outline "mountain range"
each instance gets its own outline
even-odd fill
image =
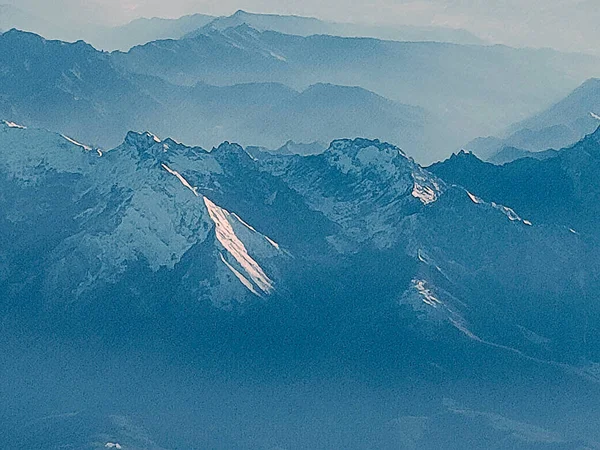
[[[81,141],[105,148],[116,146],[129,129],[152,129],[161,134],[169,133],[177,139],[210,148],[227,139],[250,145],[278,148],[291,139],[300,142],[329,141],[340,135],[382,137],[411,150],[427,146],[432,119],[426,111],[394,102],[360,88],[318,84],[299,92],[278,83],[254,83],[219,87],[201,83],[194,86],[176,86],[158,78],[125,72],[115,65],[109,54],[100,52],[82,41],[72,44],[46,40],[34,34],[12,31],[0,36],[1,71],[0,112],[12,121],[61,131]]]
[[[575,234],[584,233],[598,238],[596,223],[599,187],[598,182],[598,151],[600,147],[600,128],[572,146],[552,153],[546,159],[524,158],[498,166],[484,162],[471,153],[461,152],[442,162],[435,164],[428,169],[450,182],[458,184],[477,193],[484,199],[510,204],[517,213],[525,215],[535,222],[549,225],[565,227]]]
[[[441,27],[422,27],[403,25],[375,25],[348,23],[341,23],[329,22],[309,17],[251,13],[243,10],[239,10],[231,16],[215,18],[208,26],[213,29],[220,30],[246,25],[260,31],[273,31],[285,34],[302,36],[321,35],[326,35],[350,37],[367,37],[398,41],[411,41],[446,42],[467,45],[471,44],[480,45],[485,41],[464,30]],[[196,37],[204,32],[200,26],[198,29],[183,36],[190,38]]]
[[[549,108],[525,120],[512,125],[504,132],[504,137],[497,137],[479,138],[466,145],[465,149],[472,151],[483,158],[492,157],[506,147],[512,147],[528,152],[541,152],[547,149],[560,149],[570,146],[595,130],[600,123],[600,116],[597,112],[600,108],[600,80],[595,77],[586,81],[566,97]]]
[[[333,141],[325,152],[310,156],[247,152],[236,144],[225,143],[210,152],[147,133],[129,132],[120,146],[104,152],[64,136],[3,121],[0,131],[0,238],[4,243],[0,255],[0,287],[5,294],[0,306],[6,343],[18,335],[21,342],[41,338],[58,344],[91,341],[75,353],[85,355],[89,346],[118,349],[125,343],[143,354],[180,355],[170,365],[200,359],[209,371],[233,363],[248,376],[255,371],[344,371],[344,367],[394,387],[402,377],[424,377],[435,384],[441,373],[499,381],[507,371],[536,379],[540,366],[563,386],[583,386],[596,378],[598,308],[596,298],[600,281],[593,269],[599,261],[593,217],[597,179],[591,162],[600,147],[596,134],[555,158],[541,162],[535,186],[545,193],[544,202],[536,203],[535,192],[502,196],[488,190],[496,187],[478,166],[464,168],[454,163],[467,157],[460,155],[426,171],[392,144],[363,139]],[[568,448],[578,442],[594,448],[594,432],[573,438],[568,431],[537,411],[540,425],[507,418],[501,412],[479,412],[444,401],[429,414],[472,417],[493,425],[473,442],[462,430],[456,448],[476,441],[478,449],[499,432],[514,449],[524,436],[544,449],[558,442]],[[435,443],[435,433],[423,425],[407,443]],[[461,173],[478,173],[486,182],[481,185],[458,179]],[[379,429],[377,438],[390,445],[396,437]],[[507,172],[517,162],[503,166],[482,165]],[[236,445],[245,449],[253,439],[243,437]],[[585,199],[588,209],[573,208]],[[327,448],[326,441],[312,441],[318,447]],[[586,388],[589,397],[596,391],[593,384]],[[472,358],[479,358],[483,366],[472,365]],[[112,417],[124,408],[113,406]],[[346,445],[360,449],[359,440]],[[119,362],[125,372],[131,364]]]
[[[141,19],[119,27],[55,25],[17,8],[0,6],[0,30],[18,26],[57,38],[11,29],[0,34],[0,448],[55,450],[297,449],[600,450],[600,231],[600,104],[600,57],[489,45],[460,30],[330,23],[311,18],[237,12],[230,17],[195,15],[174,19]],[[471,139],[464,150],[449,153]]]
[[[194,39],[156,41],[124,53],[103,53],[80,41],[68,44],[13,30],[0,36],[3,88],[0,104],[1,115],[16,122],[57,130],[106,149],[117,145],[128,129],[149,129],[198,146],[211,147],[225,140],[275,149],[291,139],[298,142],[329,141],[340,135],[379,138],[393,142],[423,163],[441,159],[467,139],[500,129],[547,104],[548,99],[562,95],[585,74],[593,72],[600,63],[592,57],[560,54],[550,51],[519,50],[502,47],[468,46],[437,43],[403,43],[371,39],[324,36],[303,37],[258,30],[243,25],[221,31],[210,26]],[[499,81],[492,75],[506,65],[520,68]],[[544,66],[544,83],[540,83],[535,73]],[[471,67],[465,77],[462,67]]]
[[[520,50],[499,46],[468,46],[429,42],[414,43],[317,35],[307,37],[287,35],[271,31],[260,31],[245,25],[223,30],[207,27],[193,39],[158,41],[135,47],[126,53],[113,53],[114,61],[121,67],[132,72],[160,77],[175,84],[192,85],[200,81],[217,85],[262,82],[278,82],[301,90],[312,84],[323,82],[344,85],[356,85],[393,100],[423,108],[432,113],[442,130],[432,133],[440,139],[426,151],[435,152],[440,148],[452,149],[475,137],[496,132],[539,111],[564,95],[598,70],[598,61],[595,57],[557,53],[550,50]],[[437,153],[423,155],[425,149],[419,149],[419,153],[410,151],[418,159],[431,161],[440,157]],[[539,71],[545,74],[540,80]]]
[[[369,37],[405,41],[430,41],[449,42],[461,44],[484,44],[483,40],[464,30],[441,27],[420,27],[404,25],[392,26],[329,22],[309,17],[251,13],[240,10],[229,16],[218,17],[205,14],[191,14],[175,19],[155,18],[138,18],[126,24],[113,27],[95,24],[54,23],[11,5],[0,5],[0,31],[7,31],[14,28],[39,34],[49,39],[58,39],[68,41],[84,40],[99,49],[110,51],[117,50],[127,51],[134,46],[162,39],[178,39],[193,36],[202,28],[208,25],[217,29],[224,29],[245,24],[262,31],[268,30],[304,36],[316,34],[362,37]]]

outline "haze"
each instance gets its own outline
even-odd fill
[[[239,9],[264,13],[292,14],[316,17],[337,22],[344,21],[427,26],[431,25],[465,29],[492,43],[500,43],[516,47],[550,47],[566,51],[597,53],[596,25],[600,19],[600,12],[594,0],[504,0],[492,2],[485,0],[375,0],[368,2],[358,2],[337,0],[326,2],[311,0],[300,2],[289,0],[254,0],[241,2],[236,0],[203,1],[187,0],[173,0],[168,2],[160,0],[58,0],[51,2],[44,0],[7,0],[9,4],[44,17],[51,22],[71,22],[115,25],[125,23],[139,17],[158,17],[173,18],[192,13],[202,13],[216,15],[228,15]]]

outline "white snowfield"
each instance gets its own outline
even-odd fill
[[[2,121],[0,131],[0,168],[11,174],[13,178],[32,185],[41,182],[50,172],[84,176],[105,197],[114,189],[127,193],[127,202],[119,207],[117,225],[109,232],[87,232],[65,242],[64,254],[75,251],[87,256],[96,268],[75,290],[78,295],[91,290],[100,281],[116,282],[132,262],[144,260],[154,272],[162,268],[172,269],[193,246],[206,240],[212,227],[215,229],[219,245],[223,248],[223,255],[215,254],[219,263],[235,274],[246,289],[256,295],[268,295],[274,291],[274,281],[251,255],[256,245],[256,255],[269,258],[285,254],[273,240],[259,233],[235,215],[219,207],[200,194],[180,172],[171,167],[188,166],[209,174],[221,174],[222,168],[207,151],[204,160],[196,162],[196,168],[175,152],[169,152],[169,145],[150,133],[130,133],[128,141],[118,148],[105,153],[103,158],[98,158],[92,148],[66,136],[36,129],[29,129]],[[163,162],[157,166],[146,166],[139,152],[162,153],[172,160]],[[109,205],[101,202],[88,210],[80,219],[90,223],[106,212]],[[239,290],[233,289],[234,295],[239,297]],[[221,284],[221,289],[227,290],[227,285]],[[239,236],[249,241],[243,243]]]
[[[216,227],[216,237],[226,251],[228,256],[232,257],[240,268],[238,272],[227,260],[223,253],[220,254],[221,259],[227,266],[253,294],[259,295],[258,290],[265,294],[269,294],[274,290],[273,282],[261,267],[250,255],[245,245],[240,239],[236,233],[233,226],[235,220],[239,225],[247,227],[249,231],[258,234],[255,230],[251,228],[224,209],[219,207],[206,197],[203,198],[210,216]],[[273,242],[264,238],[270,244]]]

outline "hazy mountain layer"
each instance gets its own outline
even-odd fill
[[[158,78],[130,74],[116,67],[108,54],[99,52],[83,42],[68,44],[57,41],[47,41],[33,34],[11,31],[0,36],[1,67],[0,112],[10,120],[29,125],[56,129],[77,139],[104,148],[116,147],[129,129],[152,129],[161,134],[209,148],[226,140],[276,149],[291,139],[300,142],[329,141],[340,135],[375,137],[379,136],[396,143],[411,152],[426,147],[437,128],[429,114],[421,109],[393,102],[363,89],[320,84],[299,92],[277,83],[259,83],[219,87],[203,84],[190,87],[172,85]]]
[[[600,90],[600,80],[594,78],[588,80],[563,99],[544,111],[510,126],[505,134],[509,137],[489,138],[479,138],[466,145],[465,149],[475,152],[479,156],[485,159],[500,151],[504,147],[514,147],[533,152],[539,152],[550,148],[555,149],[563,148],[573,144],[595,130],[600,123]]]
[[[280,82],[298,89],[320,82],[359,86],[400,102],[419,106],[433,113],[441,130],[434,134],[438,137],[429,148],[422,148],[413,154],[421,160],[431,161],[474,137],[494,133],[542,109],[555,99],[559,99],[600,68],[600,62],[593,57],[562,54],[547,50],[518,50],[500,46],[465,46],[435,43],[412,43],[326,36],[292,36],[269,31],[262,32],[245,25],[221,30],[209,27],[195,38],[176,41],[160,41],[133,48],[129,53],[114,53],[115,61],[128,70],[160,77],[179,84],[194,84],[199,81],[220,85],[250,82]]]
[[[482,44],[483,41],[465,30],[439,27],[365,25],[348,23],[334,23],[308,17],[250,13],[240,10],[230,16],[216,17],[204,14],[191,14],[175,19],[155,18],[139,18],[124,25],[112,27],[95,24],[83,25],[71,22],[57,23],[48,21],[10,5],[0,5],[0,31],[5,31],[15,28],[36,33],[50,39],[59,39],[69,41],[84,40],[99,49],[110,51],[117,50],[128,51],[131,47],[162,39],[178,39],[195,35],[206,25],[219,29],[246,24],[255,28],[305,36],[317,34],[372,37],[403,41],[426,41],[449,42],[463,44]]]
[[[270,14],[256,14],[241,10],[228,17],[222,17],[216,18],[210,23],[209,27],[220,30],[239,26],[244,24],[261,31],[274,31],[286,34],[303,36],[318,35],[325,35],[355,37],[369,37],[399,41],[423,41],[446,42],[461,44],[484,44],[483,40],[464,30],[440,27],[422,27],[402,25],[392,26],[327,22],[315,18],[296,16],[286,16]],[[204,32],[203,30],[197,30],[185,36],[192,38]]]

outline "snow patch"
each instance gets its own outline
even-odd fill
[[[287,60],[286,58],[271,51],[269,51],[270,55],[280,61],[286,62]]]
[[[169,173],[175,176],[182,184],[184,186],[194,193],[194,195],[198,197],[199,195],[197,191],[197,187],[192,187],[190,183],[178,172],[169,168],[166,164],[162,163],[161,166]]]
[[[4,124],[10,128],[22,129],[26,129],[26,127],[15,123],[10,121],[2,121]]]
[[[231,218],[237,216],[234,216],[226,210],[216,205],[206,197],[202,197],[206,206],[210,216],[215,225],[217,239],[225,249],[237,262],[256,287],[266,294],[270,294],[273,290],[273,282],[266,274],[260,266],[249,254],[243,242],[239,239],[234,230],[231,223]],[[255,289],[250,289],[253,293],[257,293]]]
[[[413,286],[421,296],[424,303],[435,308],[436,308],[443,303],[434,295],[432,291],[425,286],[426,282],[423,280],[413,280]]]
[[[65,135],[61,134],[62,137],[69,142],[77,146],[82,148],[87,151],[91,151],[92,149],[92,148],[86,145],[80,143],[69,137]]]
[[[595,112],[590,112],[591,117],[595,119],[600,121],[600,116],[594,113]]]
[[[494,202],[491,202],[491,207],[501,212],[507,216],[510,221],[515,222],[520,222],[528,226],[532,226],[533,225],[531,221],[523,219],[511,208],[498,204]],[[473,203],[481,205],[487,204],[480,198],[476,196],[468,191],[466,191],[467,195]]]
[[[245,277],[227,261],[221,252],[219,252],[219,256],[222,261],[238,279],[243,285],[255,295],[260,296],[260,295],[255,289],[252,283]]]
[[[512,209],[508,207],[501,205],[497,204],[493,201],[491,204],[493,208],[494,208],[502,212],[512,221],[518,221],[523,222],[523,219]]]
[[[477,204],[481,204],[484,203],[481,199],[477,197],[468,191],[467,192],[466,190],[467,194],[473,203]]]
[[[421,173],[413,173],[412,175],[414,183],[413,185],[412,196],[420,200],[423,204],[427,205],[433,203],[438,199],[438,193],[440,189],[438,184],[434,181],[429,179]]]
[[[422,203],[426,205],[434,202],[437,200],[437,196],[434,190],[427,186],[423,186],[415,182],[412,193],[412,196],[419,199]]]

